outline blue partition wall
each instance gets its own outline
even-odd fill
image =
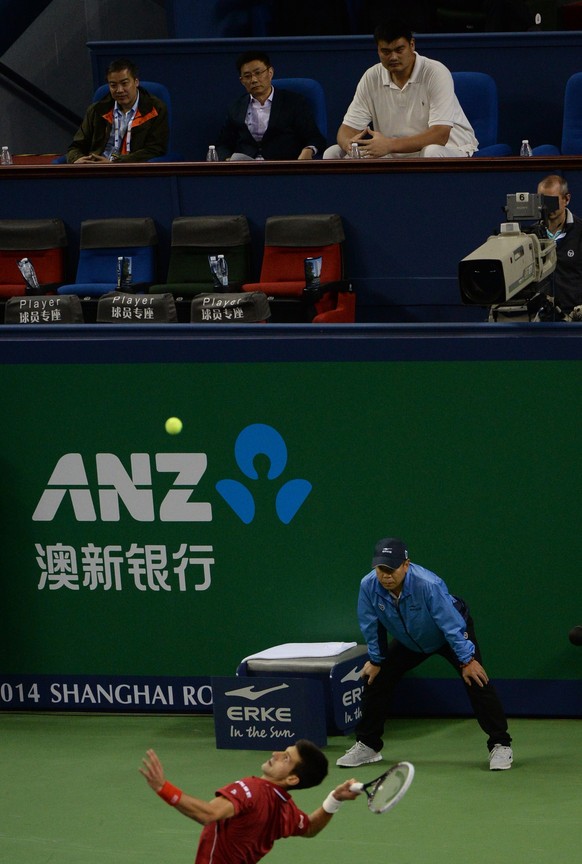
[[[462,306],[457,280],[458,262],[483,243],[503,220],[507,193],[534,192],[541,177],[566,165],[574,204],[582,198],[582,165],[578,156],[565,162],[551,158],[480,160],[421,160],[404,166],[386,161],[343,164],[312,162],[234,164],[150,165],[84,167],[59,165],[44,169],[13,167],[3,169],[3,194],[0,200],[0,218],[62,217],[69,233],[69,265],[73,279],[80,224],[85,219],[111,216],[152,216],[159,234],[159,281],[165,281],[172,219],[180,215],[246,214],[251,228],[253,275],[258,276],[261,262],[265,220],[271,215],[310,213],[340,213],[344,224],[346,271],[357,294],[357,321],[483,321],[486,312],[480,307]]]

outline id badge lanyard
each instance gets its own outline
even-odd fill
[[[130,151],[131,133],[131,127],[133,119],[133,115],[129,120],[124,131],[123,126],[123,119],[116,114],[114,118],[114,148],[113,153],[119,155],[121,152],[124,140],[126,153]]]
[[[117,158],[122,151],[123,143],[125,140],[125,152],[130,152],[131,138],[131,129],[133,121],[137,112],[138,104],[138,99],[132,108],[125,117],[120,113],[118,108],[114,112],[114,148],[110,158]],[[126,124],[123,122],[126,116],[130,116]]]

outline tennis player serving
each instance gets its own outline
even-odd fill
[[[353,778],[337,786],[314,812],[308,815],[298,808],[291,797],[290,790],[310,788],[320,784],[328,774],[328,761],[322,751],[309,741],[303,739],[281,751],[275,752],[262,764],[260,777],[246,777],[220,788],[209,802],[182,792],[166,780],[163,767],[154,750],[148,750],[140,771],[152,789],[165,801],[181,813],[204,826],[200,836],[195,864],[250,864],[263,858],[278,839],[291,836],[314,837],[327,826],[344,801],[356,799],[360,793],[360,784]]]

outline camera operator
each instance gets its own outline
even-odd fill
[[[556,242],[557,266],[551,278],[551,282],[554,306],[561,311],[566,319],[582,320],[582,314],[579,319],[576,312],[572,313],[573,308],[582,305],[582,220],[574,215],[568,208],[571,197],[566,179],[553,173],[541,180],[537,189],[538,194],[557,197],[559,201],[558,209],[548,214],[539,226],[544,235]]]

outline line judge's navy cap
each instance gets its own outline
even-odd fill
[[[384,538],[379,540],[375,547],[372,563],[373,566],[386,566],[392,569],[398,568],[409,556],[405,545],[402,540],[395,538]]]

